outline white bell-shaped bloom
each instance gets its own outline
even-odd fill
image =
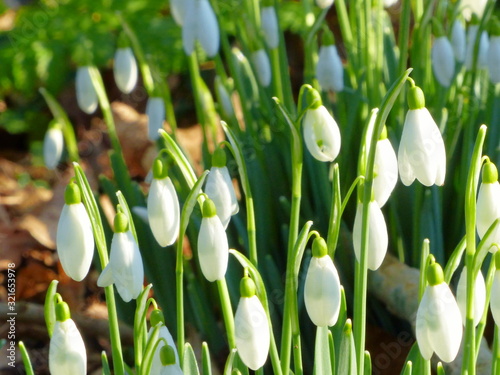
[[[387,8],[391,7],[392,6],[398,2],[398,0],[383,0],[384,7]]]
[[[451,42],[455,58],[459,63],[463,63],[465,61],[466,49],[466,34],[465,29],[462,23],[459,19],[455,19],[455,20],[452,26],[451,38]]]
[[[268,55],[264,49],[259,49],[251,53],[251,58],[254,68],[256,72],[256,76],[259,82],[263,87],[267,87],[270,85],[272,76],[271,69],[270,61]]]
[[[425,101],[421,89],[417,87],[412,87],[408,96],[410,107],[407,113],[403,131],[398,152],[398,164],[399,174],[403,183],[407,186],[411,185],[416,177],[424,186],[439,185],[443,185],[446,171],[446,159],[444,143],[441,134],[437,125],[427,109],[425,107]]]
[[[159,137],[158,130],[163,129],[163,125],[165,118],[165,107],[164,103],[163,98],[159,97],[149,97],[146,107],[146,114],[148,118],[148,138],[152,141],[156,141]]]
[[[491,294],[490,305],[492,314],[496,325],[500,327],[500,269],[497,267],[491,287]]]
[[[203,205],[203,216],[198,237],[198,253],[201,269],[206,279],[210,281],[220,280],[224,278],[227,269],[229,253],[227,237],[225,230],[217,214],[214,202],[210,199],[206,199]]]
[[[316,5],[322,9],[324,9],[330,7],[334,2],[334,0],[316,0]]]
[[[77,69],[76,76],[76,83],[75,81],[77,103],[81,110],[88,114],[92,114],[97,108],[98,102],[98,97],[92,82],[90,72],[91,67],[87,66],[82,66]]]
[[[191,0],[170,0],[170,10],[175,21],[179,26],[183,25],[186,9],[186,4]]]
[[[489,161],[484,164],[482,174],[482,182],[479,189],[476,206],[476,225],[478,236],[482,240],[486,233],[495,220],[500,218],[500,185],[498,181],[498,172],[496,166]],[[498,225],[494,231],[489,237],[488,242],[484,245],[492,252],[496,252],[500,243],[500,225]]]
[[[185,14],[182,31],[182,37],[184,50],[187,55],[191,55],[193,53],[195,45],[195,41],[198,40],[204,50],[209,57],[212,57],[216,55],[219,49],[220,38],[218,25],[216,16],[208,0],[187,0],[185,6]]]
[[[62,156],[64,145],[64,138],[63,133],[60,127],[56,125],[49,128],[46,133],[44,139],[43,147],[43,151],[44,163],[47,168],[52,170],[56,168]]]
[[[305,143],[307,148],[313,157],[320,161],[333,161],[339,154],[341,143],[341,139],[339,127],[334,119],[323,105],[321,105],[313,109],[308,109],[304,117],[303,124],[303,134]]]
[[[455,69],[455,59],[452,45],[446,36],[442,36],[435,38],[431,53],[432,61],[432,65],[435,77],[441,85],[445,87],[449,87],[453,78]]]
[[[462,321],[459,307],[449,287],[443,280],[441,271],[441,276],[434,282],[430,282],[426,288],[418,309],[416,319],[416,337],[420,351],[424,359],[429,360],[434,352],[436,353],[443,362],[450,362],[454,360],[459,350],[462,338]]]
[[[73,181],[68,186],[65,193],[65,201],[58,224],[56,239],[56,245],[59,258],[64,271],[67,275],[76,281],[80,281],[84,279],[88,273],[92,260],[94,252],[94,239],[90,219],[82,202],[81,204],[80,189]]]
[[[340,309],[341,295],[341,288],[339,276],[335,266],[331,258],[327,253],[327,246],[323,238],[316,238],[313,244],[313,257],[311,258],[306,277],[304,291],[304,298],[306,309],[310,318],[315,325],[320,327],[327,326],[333,326],[337,321]]]
[[[490,81],[494,84],[500,83],[500,36],[492,36],[490,39],[488,51],[487,64],[489,73]]]
[[[226,229],[229,223],[231,216],[239,212],[239,206],[236,197],[234,189],[228,170],[226,166],[218,167],[212,167],[208,176],[207,177],[205,192],[215,205],[217,214],[222,224],[224,229]]]
[[[322,45],[320,48],[318,60],[316,67],[316,76],[321,87],[325,91],[341,92],[344,88],[344,71],[341,59],[338,53],[335,45],[332,44],[328,45]]]
[[[217,98],[221,109],[225,117],[230,118],[234,116],[234,109],[232,104],[231,97],[227,89],[221,80],[220,76],[216,76],[215,81],[215,89]]]
[[[479,24],[470,24],[467,33],[467,40],[465,61],[465,65],[467,70],[471,70],[472,69],[474,54],[474,47],[479,27]],[[477,68],[483,68],[487,66],[487,62],[489,45],[489,41],[487,33],[483,31],[479,39],[479,46],[477,60]]]
[[[125,48],[118,48],[115,53],[114,60],[114,65],[113,69],[115,82],[120,91],[126,94],[130,93],[136,85],[138,77],[138,69],[136,60],[130,47]]]
[[[54,325],[52,336],[50,340],[49,353],[49,367],[51,375],[87,375],[87,367],[86,348],[80,333],[74,322],[69,316],[69,310],[64,302],[57,304],[57,308],[56,313],[57,319]],[[60,305],[65,305],[64,309],[66,316],[61,317],[59,311]]]
[[[267,359],[270,345],[270,329],[267,316],[261,302],[255,294],[255,285],[251,279],[244,277],[241,283],[241,297],[238,304],[234,319],[236,347],[240,358],[247,367],[255,371],[264,365]]]
[[[167,328],[164,323],[159,323],[161,326],[159,330],[158,339],[164,339],[169,346],[172,347],[175,358],[175,364],[179,364],[179,358],[175,343],[171,334]],[[151,369],[148,375],[159,375],[163,374],[163,365],[160,357],[161,345],[159,345],[156,350],[153,356],[151,364]],[[151,327],[148,333],[148,339],[152,333],[153,327]],[[170,370],[173,371],[172,367]]]
[[[392,145],[387,137],[384,138],[377,141],[375,156],[374,168],[375,176],[373,182],[374,199],[378,204],[380,208],[383,207],[389,198],[397,183],[398,175],[398,164],[396,154]]]
[[[485,281],[481,271],[479,271],[475,281],[474,290],[474,326],[477,326],[481,319],[484,311],[486,299],[486,290]],[[466,320],[466,299],[467,277],[467,267],[464,267],[462,270],[457,287],[457,302],[461,313],[463,326],[465,326]]]
[[[278,21],[276,13],[274,6],[263,6],[261,9],[261,22],[264,38],[270,50],[279,46],[279,30]]]
[[[98,279],[97,284],[101,287],[106,287],[114,283],[117,290],[124,302],[128,302],[132,299],[137,299],[143,288],[144,272],[142,259],[137,242],[128,228],[128,221],[126,217],[123,213],[119,212],[115,218],[115,232],[112,239],[110,254],[110,261],[104,269]]]
[[[487,0],[461,0],[460,5],[460,7],[462,11],[462,16],[463,16],[465,20],[469,21],[474,13],[479,19],[482,18],[487,2]]]
[[[381,210],[377,202],[373,200],[369,203],[368,232],[368,244],[367,248],[368,254],[367,261],[367,265],[370,270],[377,270],[384,260],[388,246],[388,234],[385,219]],[[363,203],[359,202],[357,206],[353,229],[353,242],[355,254],[359,263],[361,257],[362,223]]]
[[[152,232],[157,242],[163,247],[171,245],[175,242],[179,234],[180,220],[180,210],[178,198],[173,184],[171,180],[166,174],[163,163],[157,158],[154,163],[153,170],[154,177],[150,187],[147,203],[147,210],[149,222]]]

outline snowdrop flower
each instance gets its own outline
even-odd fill
[[[313,254],[308,269],[305,282],[304,297],[306,309],[309,316],[315,325],[320,327],[325,326],[333,326],[337,321],[339,313],[341,297],[341,288],[338,273],[332,260],[328,254],[326,242],[323,238],[318,237],[314,240],[312,250]]]
[[[388,234],[385,220],[382,212],[378,204],[374,199],[369,203],[368,232],[368,244],[367,248],[368,254],[367,262],[369,270],[377,270],[384,260],[388,246]],[[358,261],[359,262],[361,258],[362,222],[363,204],[362,202],[358,202],[353,229],[353,242],[355,254]]]
[[[500,24],[497,18],[494,18],[492,22],[493,26],[492,27],[490,40],[488,49],[487,64],[489,73],[490,81],[494,84],[500,83]]]
[[[217,148],[214,153],[212,159],[212,167],[208,176],[207,177],[205,192],[215,205],[217,214],[225,230],[229,223],[231,216],[237,214],[239,210],[239,206],[229,172],[226,166],[226,156],[225,151],[221,148]]]
[[[49,367],[51,375],[65,375],[69,374],[76,375],[87,375],[87,362],[85,345],[81,336],[73,320],[71,319],[68,305],[64,302],[58,302],[56,305],[56,320],[50,341],[49,354]]]
[[[162,339],[166,341],[166,346],[170,346],[173,355],[172,360],[169,364],[178,366],[179,362],[179,358],[175,343],[171,334],[165,324],[164,316],[162,311],[158,309],[154,309],[151,313],[150,319],[151,327],[148,333],[148,340],[151,336],[152,332],[155,327],[159,326],[159,330],[158,339]],[[154,354],[152,359],[151,366],[150,375],[159,375],[163,374],[164,368],[167,365],[164,365],[161,356],[161,346],[158,346]],[[172,372],[174,366],[169,368]]]
[[[341,92],[344,87],[344,72],[342,62],[335,46],[333,36],[330,30],[326,30],[323,34],[323,45],[320,47],[318,60],[316,67],[316,77],[323,91],[328,91]]]
[[[434,351],[443,362],[450,362],[454,360],[459,350],[462,338],[462,326],[460,310],[454,297],[449,287],[444,281],[442,268],[436,263],[428,265],[427,278],[429,284],[426,288],[418,309],[416,319],[416,337],[420,351],[424,359],[429,360]]]
[[[477,36],[479,29],[479,21],[477,17],[473,16],[467,32],[467,41],[466,48],[465,65],[467,70],[471,70],[472,68],[474,57],[474,48]],[[477,67],[482,68],[486,67],[489,45],[488,35],[487,35],[486,31],[483,31],[480,36],[479,41],[479,46],[477,58]]]
[[[389,198],[396,185],[398,177],[398,166],[396,154],[387,136],[387,130],[384,125],[380,138],[377,142],[375,156],[374,168],[375,176],[373,182],[374,199],[378,204],[381,209],[383,207]]]
[[[397,0],[383,0],[384,7],[387,8],[388,8],[394,5],[399,1]]]
[[[495,261],[496,269],[494,277],[491,288],[491,296],[490,305],[492,314],[496,325],[500,327],[500,252],[495,252]]]
[[[340,131],[336,122],[325,107],[322,104],[319,93],[311,87],[303,86],[306,87],[309,103],[314,103],[307,111],[304,117],[303,124],[303,135],[306,146],[309,151],[314,158],[320,161],[333,161],[339,154],[341,143]]]
[[[220,280],[224,278],[227,268],[229,253],[227,237],[225,230],[217,214],[216,207],[213,201],[208,197],[203,204],[202,212],[203,216],[198,237],[198,252],[201,270],[206,279],[211,282],[216,280]]]
[[[114,65],[113,69],[114,77],[116,83],[121,92],[128,94],[131,92],[136,85],[138,76],[138,69],[136,60],[130,47],[124,48],[118,48],[115,53],[114,60]]]
[[[191,0],[170,0],[170,10],[175,21],[179,26],[183,25],[186,9],[186,4]]]
[[[52,122],[44,137],[43,150],[44,163],[47,168],[52,170],[56,168],[62,156],[64,143],[64,138],[62,130],[60,125],[56,122]]]
[[[477,214],[476,223],[477,232],[480,239],[484,237],[486,233],[495,220],[500,218],[500,185],[498,181],[498,172],[495,164],[488,160],[483,166],[482,175],[482,182],[479,188],[477,199],[476,210]],[[487,244],[485,244],[491,252],[496,252],[498,246],[500,246],[500,225],[499,224],[490,236]]]
[[[234,109],[232,104],[231,97],[226,87],[222,82],[221,78],[217,75],[215,78],[215,90],[218,102],[223,115],[227,118],[230,118],[234,116]]]
[[[267,87],[270,85],[272,76],[270,63],[269,58],[265,50],[261,48],[251,53],[251,58],[254,68],[256,72],[256,76],[259,82],[263,87]]]
[[[451,42],[455,58],[459,63],[463,63],[465,61],[466,47],[466,33],[461,21],[457,18],[454,22],[452,26],[451,38]]]
[[[279,29],[276,11],[272,3],[264,5],[261,9],[261,23],[264,36],[266,42],[269,49],[276,49],[279,45]]]
[[[260,301],[256,295],[256,290],[255,283],[246,274],[240,284],[240,289],[241,297],[238,304],[234,319],[236,348],[241,359],[246,366],[255,371],[264,365],[268,355],[270,344],[270,329],[266,313]]]
[[[86,210],[81,200],[81,193],[77,184],[73,180],[67,186],[64,197],[65,201],[58,224],[56,239],[56,245],[59,258],[64,271],[67,275],[76,281],[80,281],[85,278],[89,270],[92,260],[94,252],[94,239],[90,219]]]
[[[81,110],[88,114],[92,114],[97,108],[98,102],[98,97],[92,82],[90,72],[91,66],[82,66],[77,69],[76,76],[76,84],[75,82],[77,103]]]
[[[461,0],[461,4],[462,14],[465,20],[470,21],[473,15],[474,15],[478,17],[478,18],[482,18],[487,2],[487,0]]]
[[[445,87],[449,87],[455,72],[455,60],[453,48],[450,42],[446,36],[441,26],[437,22],[435,23],[436,35],[431,52],[433,72],[436,78],[441,85]]]
[[[153,169],[153,179],[150,188],[147,203],[147,210],[149,222],[152,232],[157,242],[163,247],[171,245],[175,242],[179,234],[180,218],[180,210],[178,198],[175,189],[171,180],[168,176],[166,167],[160,158],[154,160]]]
[[[158,131],[163,128],[163,123],[165,119],[165,108],[163,98],[159,97],[149,97],[146,107],[146,114],[148,118],[148,138],[152,141],[156,141],[159,137]]]
[[[110,260],[99,277],[97,283],[101,287],[106,287],[114,283],[120,296],[124,302],[128,302],[132,299],[136,299],[142,291],[143,286],[144,272],[142,258],[136,241],[129,229],[129,225],[127,217],[124,213],[119,211],[116,215],[114,221],[115,232],[112,239],[110,254]]]
[[[418,86],[413,86],[408,95],[408,99],[409,109],[406,116],[402,135],[398,152],[398,167],[400,176],[403,184],[407,186],[411,185],[416,177],[424,186],[439,185],[443,185],[446,171],[446,158],[444,144],[440,131],[429,112],[425,107],[425,99],[422,91]]]
[[[476,326],[480,321],[482,317],[485,306],[486,298],[486,290],[485,281],[481,271],[479,271],[475,281],[474,292],[474,326]],[[457,303],[459,307],[462,318],[462,322],[465,327],[466,321],[466,306],[467,272],[468,272],[467,267],[464,267],[461,273],[457,287]]]
[[[334,0],[316,0],[316,5],[322,9],[328,8],[329,7],[333,4]]]
[[[184,50],[187,55],[190,55],[194,52],[195,42],[197,39],[206,53],[210,58],[216,55],[219,49],[220,38],[219,33],[219,28],[216,16],[208,0],[187,0],[185,6],[185,14],[182,31],[182,37]]]
[[[175,357],[176,351],[174,354],[174,348],[170,345],[165,345],[160,348],[161,369],[158,375],[183,375],[183,372],[179,364],[178,357],[176,361],[176,355]],[[150,373],[153,375],[153,372]]]

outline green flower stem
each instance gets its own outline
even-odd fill
[[[419,301],[421,300],[425,291],[427,284],[427,269],[430,251],[430,242],[428,239],[424,239],[422,246],[420,262],[419,288]]]
[[[494,333],[494,339],[492,349],[493,358],[492,361],[492,369],[491,374],[494,375],[498,374],[498,370],[500,369],[500,354],[499,333],[499,329],[498,325],[495,324]]]
[[[140,366],[142,362],[142,358],[144,350],[146,346],[147,336],[147,332],[146,315],[150,304],[148,298],[149,293],[152,287],[152,284],[149,284],[141,293],[136,300],[136,309],[134,319],[134,354],[135,362],[136,366]]]
[[[23,341],[19,341],[18,346],[20,350],[23,363],[25,369],[26,375],[34,375],[34,374],[30,358]]]
[[[281,69],[280,60],[280,54],[279,47],[270,50],[271,67],[272,71],[272,76],[273,96],[277,97],[283,100],[284,96],[283,91],[283,86]]]
[[[62,107],[57,101],[46,89],[42,87],[38,90],[44,98],[51,112],[54,117],[62,126],[62,130],[66,147],[70,161],[75,162],[79,162],[79,156],[77,142],[74,130],[68,117],[66,113]]]
[[[476,362],[474,314],[474,287],[475,283],[474,272],[474,256],[476,252],[476,197],[482,161],[482,151],[486,133],[486,126],[482,125],[479,130],[471,160],[471,164],[467,180],[465,204],[466,234],[466,247],[465,264],[468,270],[467,274],[466,321],[464,343],[464,360],[462,366],[462,372],[468,372],[468,375],[475,375],[476,368],[475,364]]]
[[[304,65],[304,83],[309,83],[311,84],[315,76],[315,62],[317,59],[317,44],[315,41],[315,37],[318,31],[322,25],[326,16],[328,12],[329,8],[324,8],[321,12],[315,21],[306,35],[304,39],[304,45],[305,51],[304,56],[305,60]]]
[[[405,71],[407,66],[409,45],[410,34],[411,26],[410,28],[411,16],[411,0],[402,0],[402,10],[400,16],[400,21],[399,34],[398,39],[399,43],[398,47],[399,51],[399,59],[398,74],[403,74]],[[405,96],[403,93],[398,100],[395,105],[396,114],[399,118],[402,125],[403,121],[404,112],[403,112]]]
[[[74,163],[75,176],[82,195],[82,201],[88,213],[91,223],[97,250],[100,260],[101,268],[104,269],[109,262],[108,253],[104,231],[98,207],[87,179],[81,167],[76,162]],[[125,373],[119,329],[113,285],[104,288],[108,317],[110,332],[110,337],[114,370],[115,375],[124,375]]]
[[[374,168],[376,145],[381,133],[389,113],[406,81],[412,69],[410,68],[395,82],[386,94],[382,102],[380,109],[377,114],[370,145],[366,166],[366,172],[363,193],[363,205],[361,251],[360,262],[356,261],[355,274],[355,285],[354,318],[353,325],[356,348],[357,368],[364,369],[364,360],[366,325],[366,306],[367,284],[368,231],[368,219],[369,203],[371,199],[374,174]]]
[[[234,317],[228,290],[227,285],[226,279],[224,278],[221,280],[217,280],[217,285],[221,302],[221,306],[223,314],[229,346],[230,351],[236,347],[235,338]]]
[[[334,3],[336,9],[341,32],[342,32],[343,41],[347,51],[353,51],[353,37],[346,6],[345,4],[345,0],[336,0]]]

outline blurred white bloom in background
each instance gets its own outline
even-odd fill
[[[176,23],[180,26],[184,25],[183,24],[186,11],[186,4],[191,0],[170,0],[170,9],[173,17]]]
[[[279,30],[278,21],[276,13],[274,6],[263,6],[261,9],[261,22],[264,38],[267,44],[269,49],[273,49],[278,47],[279,43]]]
[[[91,66],[82,66],[77,69],[75,86],[76,88],[76,96],[78,105],[81,110],[88,114],[92,114],[97,108],[98,102],[98,97],[92,82],[90,72]]]
[[[152,141],[156,141],[160,137],[157,130],[163,129],[163,123],[165,119],[165,107],[164,103],[163,98],[159,97],[149,97],[146,107],[146,114],[148,118],[148,138]]]
[[[324,9],[330,7],[334,2],[334,0],[316,0],[316,5],[322,9]]]
[[[216,16],[208,0],[187,0],[185,6],[185,14],[182,31],[182,37],[185,54],[190,55],[193,53],[196,41],[198,41],[208,56],[212,57],[216,55],[219,49],[220,38],[219,31],[219,27]]]
[[[63,153],[64,145],[64,138],[62,130],[59,124],[55,123],[50,125],[44,137],[43,147],[43,151],[44,163],[47,168],[52,170],[56,168],[61,159]]]
[[[234,116],[234,110],[231,99],[231,95],[226,87],[223,83],[221,77],[217,75],[215,78],[215,83],[214,85],[217,99],[222,113],[226,118],[230,118]]]
[[[451,42],[455,58],[459,63],[463,63],[465,61],[466,47],[466,32],[464,27],[461,21],[457,18],[453,23],[452,28],[451,38]]]
[[[479,24],[470,24],[467,33],[467,41],[466,48],[465,65],[467,70],[471,70],[472,68],[474,56],[474,47],[477,35],[479,28]],[[489,45],[489,40],[486,31],[482,31],[479,40],[479,46],[477,58],[477,68],[485,68],[487,65],[487,61]]]
[[[320,47],[318,61],[316,67],[316,77],[323,91],[328,91],[341,92],[344,87],[344,71],[342,62],[334,42],[333,33],[329,30],[324,30],[322,38],[322,46]]]
[[[116,83],[121,92],[128,94],[133,90],[136,85],[138,77],[138,69],[136,60],[130,47],[125,48],[118,48],[115,53],[114,60],[114,68],[113,66],[114,78]]]
[[[434,41],[431,52],[433,72],[436,78],[441,85],[445,87],[449,87],[455,72],[455,58],[453,48],[447,37],[443,35],[435,38]]]
[[[487,0],[460,0],[460,8],[462,11],[462,15],[466,21],[470,21],[474,13],[478,18],[482,18],[487,2]]]
[[[253,64],[254,68],[256,72],[256,76],[259,82],[262,86],[267,87],[270,85],[272,77],[270,61],[268,55],[264,49],[259,49],[251,53],[251,60]]]

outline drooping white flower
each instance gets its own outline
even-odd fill
[[[500,83],[500,36],[496,35],[491,36],[489,44],[487,62],[488,69],[490,80],[494,85]]]
[[[212,57],[216,55],[219,49],[220,38],[218,25],[216,16],[208,0],[188,0],[185,5],[185,14],[182,31],[182,37],[184,50],[187,55],[191,55],[194,50],[196,40],[198,41],[208,56]]]
[[[130,93],[136,85],[138,76],[138,69],[136,60],[130,47],[124,48],[118,48],[115,53],[114,60],[114,65],[113,69],[115,82],[120,91],[126,94]]]
[[[92,114],[96,110],[98,103],[98,97],[92,82],[90,72],[91,66],[82,66],[77,69],[76,76],[76,82],[75,82],[77,102],[81,110],[88,114]]]
[[[215,90],[218,102],[223,115],[227,118],[230,118],[234,116],[234,109],[232,104],[231,97],[226,87],[222,82],[220,76],[215,76]]]
[[[341,92],[344,88],[344,71],[341,59],[334,44],[322,45],[320,48],[318,60],[316,67],[316,76],[321,87],[325,91]]]
[[[371,270],[377,270],[384,260],[388,246],[388,233],[386,223],[382,212],[377,202],[373,200],[369,203],[368,232],[368,244],[367,249],[368,253],[367,262],[367,267]],[[353,229],[353,242],[355,254],[359,263],[361,257],[362,223],[363,203],[358,202]]]
[[[491,287],[491,293],[490,306],[493,317],[496,325],[500,327],[500,252],[496,252],[495,257],[496,269],[493,281]]]
[[[488,161],[483,165],[482,178],[482,182],[479,188],[476,207],[476,226],[478,235],[481,240],[495,220],[500,218],[500,185],[498,181],[498,172],[494,163]],[[490,236],[488,242],[484,245],[492,252],[496,252],[500,243],[500,225],[499,224]],[[492,245],[496,243],[496,247]]]
[[[124,302],[128,302],[132,299],[136,299],[142,291],[144,278],[144,272],[142,259],[138,245],[133,235],[128,228],[129,226],[127,216],[122,212],[118,212],[114,219],[115,232],[112,239],[109,262],[104,269],[98,279],[97,284],[101,287],[106,287],[114,283],[117,290]]]
[[[462,64],[465,60],[466,48],[466,33],[461,21],[456,18],[452,26],[451,41],[452,47],[454,52],[455,60]]]
[[[270,345],[270,329],[266,313],[259,299],[255,294],[255,283],[248,277],[244,277],[240,285],[241,297],[238,304],[234,319],[236,348],[241,359],[246,366],[255,371],[264,365],[267,359]]]
[[[474,326],[477,326],[481,319],[484,311],[486,298],[486,290],[485,281],[481,271],[479,271],[475,281],[474,290]],[[461,273],[457,287],[457,303],[461,312],[462,320],[464,327],[466,323],[466,300],[467,278],[467,267],[464,267]]]
[[[57,124],[53,125],[55,126],[50,126],[45,135],[44,140],[43,147],[43,151],[44,163],[47,168],[52,170],[56,168],[62,156],[64,145],[64,138],[63,133],[61,127]]]
[[[180,218],[180,210],[178,198],[175,189],[171,180],[167,175],[167,169],[161,160],[158,158],[154,161],[153,170],[153,179],[150,188],[147,203],[147,210],[149,222],[152,232],[157,242],[163,247],[171,245],[175,242],[179,234]]]
[[[315,325],[320,327],[327,326],[333,326],[337,321],[340,309],[341,295],[341,288],[338,273],[334,264],[331,258],[327,253],[327,245],[323,238],[317,237],[313,244],[313,257],[311,258],[306,277],[304,291],[304,298],[306,309],[310,318]]]
[[[170,0],[170,9],[173,17],[175,21],[179,26],[183,25],[186,9],[186,4],[191,0]]]
[[[444,144],[440,131],[429,112],[425,107],[425,101],[423,93],[419,87],[416,86],[411,88],[408,97],[409,109],[406,116],[402,135],[398,152],[398,167],[401,180],[406,186],[411,185],[416,177],[424,186],[439,185],[443,185],[446,171],[446,158]]]
[[[158,340],[162,339],[166,341],[166,345],[170,346],[172,349],[173,358],[172,359],[173,365],[180,363],[178,354],[175,343],[171,334],[168,329],[165,325],[164,317],[162,311],[158,309],[154,309],[152,312],[150,317],[151,327],[148,333],[148,340],[151,336],[154,328],[159,325]],[[153,355],[149,375],[159,375],[163,374],[163,370],[164,366],[161,359],[161,351],[162,345],[159,345]],[[170,371],[174,370],[171,366]]]
[[[149,97],[146,107],[146,114],[148,117],[148,138],[152,141],[156,141],[159,137],[158,131],[163,128],[163,123],[165,119],[165,107],[164,103],[163,98],[159,97]]]
[[[215,150],[212,159],[212,167],[208,176],[205,189],[205,192],[215,205],[217,214],[225,230],[229,223],[231,216],[237,214],[239,210],[239,206],[229,172],[226,166],[226,156],[224,151],[221,147]]]
[[[431,53],[432,61],[432,65],[435,77],[442,86],[449,87],[453,78],[455,70],[455,59],[452,45],[451,44],[447,37],[443,35],[435,38],[434,43],[432,47]]]
[[[87,375],[87,367],[86,348],[80,333],[74,322],[70,317],[69,308],[65,302],[60,302],[56,304],[56,320],[50,341],[49,352],[49,367],[51,375],[65,375],[69,374],[76,375]]]
[[[324,9],[330,7],[334,2],[334,0],[316,0],[316,5],[322,9]]]
[[[474,56],[474,48],[477,35],[479,28],[479,24],[470,24],[467,33],[467,41],[466,48],[465,65],[467,70],[471,70],[472,68]],[[479,39],[479,46],[477,58],[477,68],[483,68],[487,66],[487,61],[489,45],[489,40],[486,31],[483,31]]]
[[[85,278],[90,268],[94,252],[94,239],[90,219],[86,210],[81,200],[81,193],[79,188],[74,182],[70,182],[66,188],[65,197],[65,201],[58,224],[56,239],[56,245],[59,258],[64,271],[70,277],[76,281],[80,281]]]
[[[465,20],[469,21],[472,17],[473,14],[477,16],[479,19],[482,18],[487,2],[487,0],[461,0],[460,5],[461,10],[462,8],[462,16],[463,16]]]
[[[418,309],[416,319],[416,337],[420,351],[424,359],[429,360],[434,352],[436,353],[443,362],[450,362],[454,360],[459,350],[462,338],[462,324],[460,310],[454,297],[449,287],[444,281],[443,272],[441,268],[436,262],[428,266],[428,278],[429,284],[426,288]]]
[[[373,182],[374,199],[378,204],[380,208],[383,207],[389,198],[397,183],[398,175],[398,164],[396,154],[387,136],[387,131],[385,127],[381,137],[377,142],[375,156],[374,168],[375,176]]]
[[[278,21],[276,13],[274,6],[263,6],[261,9],[261,21],[262,29],[264,34],[264,38],[270,50],[279,46],[279,30]]]
[[[217,214],[214,202],[208,198],[203,202],[203,216],[198,237],[198,253],[201,269],[206,279],[210,281],[220,280],[224,278],[227,268],[229,254],[229,250],[226,232]]]
[[[308,91],[315,100],[313,106],[306,111],[303,122],[303,137],[307,148],[313,157],[320,161],[333,161],[338,155],[340,150],[341,142],[340,130],[336,122],[325,107],[321,104],[321,100],[318,92],[312,88]]]
[[[267,87],[270,85],[272,76],[270,63],[268,55],[264,49],[259,49],[251,53],[251,59],[256,72],[256,76],[259,82],[263,87]]]

